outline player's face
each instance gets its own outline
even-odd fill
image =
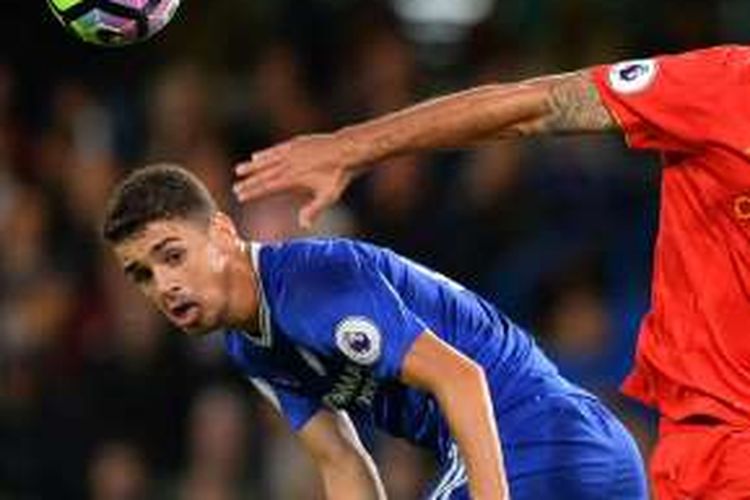
[[[172,323],[187,333],[193,335],[205,334],[221,327],[228,313],[228,287],[227,264],[230,254],[230,246],[237,242],[216,229],[213,220],[208,226],[191,220],[176,219],[156,221],[148,224],[143,230],[115,246],[115,252],[125,273]]]

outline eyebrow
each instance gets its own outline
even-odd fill
[[[178,240],[178,238],[173,236],[168,236],[161,240],[150,248],[149,254],[153,254],[162,250],[167,244]],[[126,275],[131,275],[136,272],[141,266],[142,268],[141,264],[135,261],[126,265],[123,270]]]
[[[178,238],[174,236],[168,236],[163,239],[154,245],[152,247],[149,252],[152,255],[162,250],[167,244],[178,240]]]

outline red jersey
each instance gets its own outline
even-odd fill
[[[676,421],[691,415],[709,415],[737,425],[750,426],[750,47],[726,46],[594,68],[592,73],[604,103],[620,124],[630,147],[661,151],[664,166],[661,190],[660,218],[655,253],[651,308],[641,325],[634,368],[622,387],[625,393],[657,407],[662,414]]]

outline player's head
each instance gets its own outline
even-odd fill
[[[102,230],[105,240],[111,244],[125,273],[174,324],[190,334],[206,333],[227,324],[229,314],[232,261],[242,257],[241,241],[231,220],[217,208],[215,201],[200,180],[182,168],[171,165],[153,165],[136,171],[124,179],[115,189],[109,201]]]

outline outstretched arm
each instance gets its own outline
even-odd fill
[[[322,408],[311,418],[298,433],[303,445],[312,457],[321,475],[327,500],[385,500],[385,492],[374,463],[359,439],[355,428],[345,412],[333,412]]]
[[[343,129],[337,133],[352,142],[353,160],[358,164],[381,160],[389,156],[433,149],[464,146],[483,141],[548,133],[588,133],[608,130],[615,127],[611,117],[600,101],[597,89],[587,71],[533,79],[511,84],[486,85],[431,100],[379,118]]]
[[[445,343],[429,331],[425,331],[416,340],[407,354],[402,367],[401,379],[406,383],[431,393],[437,400],[450,428],[468,472],[469,487],[472,498],[487,500],[510,499],[499,436],[484,370],[477,364]]]
[[[241,163],[236,169],[235,194],[241,202],[288,190],[306,193],[311,199],[300,213],[300,223],[307,227],[325,207],[335,202],[358,170],[388,157],[434,149],[464,146],[488,140],[543,134],[569,134],[602,132],[616,129],[616,124],[602,103],[588,69],[578,72],[539,78],[518,83],[485,85],[435,99],[327,134],[301,136],[254,154],[249,162]]]

